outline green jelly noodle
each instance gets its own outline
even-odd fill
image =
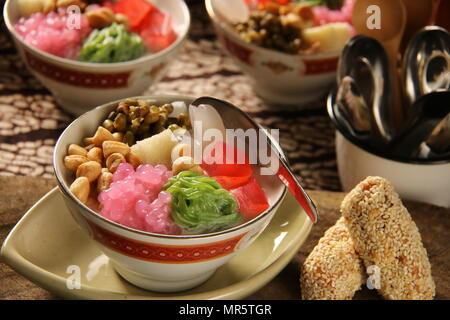
[[[90,33],[88,37],[84,42],[77,60],[82,61],[100,63],[107,63],[122,62],[136,59],[145,54],[146,50],[142,38],[137,34],[129,32],[123,24],[112,23],[113,24],[102,29],[96,29]]]
[[[164,189],[172,194],[172,211],[171,216],[175,223],[187,233],[192,234],[200,234],[218,231],[231,227],[237,224],[242,220],[242,216],[238,211],[238,205],[235,199],[231,193],[223,188],[214,178],[208,177],[189,171],[183,171],[176,176],[172,177],[164,187]]]

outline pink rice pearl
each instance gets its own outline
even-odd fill
[[[131,228],[155,233],[168,234],[181,234],[181,229],[177,227],[170,217],[171,209],[171,194],[161,189],[172,175],[165,166],[160,165],[154,167],[150,165],[141,165],[135,170],[129,163],[121,163],[113,175],[113,182],[108,189],[100,193],[98,199],[102,206],[101,214],[106,218]]]

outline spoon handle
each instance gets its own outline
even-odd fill
[[[245,113],[240,109],[228,102],[212,97],[201,97],[194,100],[190,105],[198,106],[202,104],[207,104],[213,106],[218,112],[224,116],[226,115],[233,118],[234,128],[236,125],[241,128],[261,130],[267,140],[266,141],[268,147],[270,147],[272,153],[279,161],[280,165],[277,172],[275,174],[294,196],[305,211],[313,223],[316,223],[318,219],[318,210],[310,197],[309,197],[292,171],[282,150],[275,138]]]
[[[283,164],[278,170],[277,175],[282,183],[285,185],[305,211],[313,223],[316,223],[318,220],[318,212],[316,207],[313,201],[300,185],[297,179],[293,173],[288,167]],[[279,161],[283,162],[282,160]]]
[[[305,211],[313,223],[317,223],[318,219],[318,211],[316,206],[312,200],[303,188],[295,175],[292,171],[282,150],[280,146],[268,132],[262,128],[261,128],[266,135],[268,139],[268,143],[275,154],[278,154],[279,158],[280,166],[276,174],[280,180],[288,189]]]

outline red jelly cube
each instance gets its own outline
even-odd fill
[[[230,190],[241,186],[247,183],[250,177],[246,176],[215,176],[214,179],[216,179],[224,189]]]
[[[204,157],[201,166],[202,168],[209,176],[214,177],[221,183],[224,188],[229,189],[235,188],[244,184],[249,180],[253,172],[247,156],[242,152],[235,148],[230,146],[223,142],[221,141],[215,143],[214,147],[210,149]]]
[[[139,28],[140,24],[145,20],[147,20],[147,17],[155,8],[151,3],[145,0],[119,0],[114,6],[114,10],[116,13],[120,13],[125,15],[129,18],[130,28],[134,31]]]
[[[151,11],[144,21],[140,24],[137,31],[144,41],[149,51],[153,52],[157,52],[162,50],[166,48],[172,44],[176,39],[176,35],[173,29],[172,25],[172,21],[171,16],[160,11],[155,8],[155,9]]]
[[[246,184],[230,191],[234,196],[238,203],[239,207],[239,211],[249,220],[254,218],[269,208],[269,204],[266,196],[264,192],[258,183],[254,178],[251,178],[249,182]]]

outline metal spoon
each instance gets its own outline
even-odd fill
[[[428,26],[421,30],[410,42],[406,50],[403,65],[403,83],[405,97],[409,106],[413,104],[420,96],[434,91],[450,89],[450,35],[445,29],[435,26]]]
[[[413,157],[420,153],[421,144],[424,142],[430,142],[437,146],[441,143],[443,148],[449,142],[443,140],[448,139],[448,133],[443,119],[447,117],[450,112],[450,91],[442,91],[440,92],[434,92],[421,96],[413,105],[410,109],[410,115],[407,122],[398,137],[389,145],[388,152],[403,157]],[[442,127],[437,128],[442,121]],[[440,128],[445,129],[442,133]]]
[[[361,93],[359,88],[351,76],[346,76],[342,79],[336,95],[336,107],[337,105],[336,114],[337,120],[343,124],[351,134],[361,140],[367,140],[371,135],[371,124],[370,111],[364,98]]]
[[[344,48],[338,67],[337,76],[339,87],[346,76],[351,76],[358,85],[366,102],[370,111],[371,127],[373,134],[373,143],[384,145],[388,144],[393,138],[396,132],[394,124],[391,100],[392,94],[392,75],[389,70],[389,66],[388,59],[383,47],[377,40],[364,36],[360,35],[351,39]]]
[[[421,144],[417,153],[418,157],[423,158],[446,158],[444,159],[450,158],[450,112],[435,128],[427,139]]]
[[[389,63],[389,69],[392,78],[391,87],[391,102],[389,105],[396,128],[400,127],[404,120],[404,112],[401,94],[402,94],[400,76],[397,69],[399,58],[399,49],[407,21],[407,14],[405,6],[402,0],[359,0],[355,2],[352,14],[352,21],[357,33],[363,35],[373,38],[379,41],[386,51]],[[371,18],[378,12],[380,25],[371,25]],[[376,10],[371,13],[370,8]]]
[[[305,191],[290,167],[278,144],[271,135],[267,134],[266,130],[261,130],[260,126],[244,112],[235,106],[225,101],[210,97],[201,97],[192,102],[192,105],[197,106],[204,104],[213,106],[221,115],[226,127],[229,129],[244,129],[242,130],[252,129],[256,130],[261,138],[261,134],[266,138],[267,144],[271,151],[272,159],[280,161],[276,175],[294,196],[299,203],[303,208],[313,223],[316,223],[318,219],[318,212],[316,207],[309,195]]]

